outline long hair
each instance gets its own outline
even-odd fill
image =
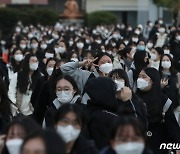
[[[16,72],[20,71],[21,67],[22,61],[18,64],[16,62],[14,58],[15,57],[11,57],[10,61],[12,66],[13,71]],[[21,52],[22,54],[22,52],[19,48],[15,48],[12,52],[12,56],[15,56],[13,55],[17,52],[16,51],[20,50]]]
[[[147,67],[147,66],[149,63],[149,61],[145,62],[144,60],[147,55],[147,52],[145,51],[141,51],[137,50],[134,56],[134,60],[135,70],[133,72],[133,77],[134,81],[137,80],[139,74],[143,68]]]
[[[27,54],[22,64],[22,72],[21,70],[18,74],[18,82],[17,86],[21,94],[22,93],[26,93],[27,91],[28,86],[29,82],[29,74],[30,70],[29,63],[30,58],[36,56],[32,54],[28,54],[28,56]],[[32,78],[32,83],[30,88],[33,90],[37,81],[40,76],[40,73],[38,69],[35,71],[34,71],[31,80]]]
[[[137,90],[137,94],[141,97],[142,97],[143,101],[146,103],[147,109],[148,118],[150,122],[156,122],[161,120],[162,116],[162,112],[161,97],[161,93],[160,80],[160,76],[158,71],[154,68],[146,68],[142,70],[150,77],[153,83],[152,82],[152,87],[150,91],[146,92],[143,92],[139,90]]]

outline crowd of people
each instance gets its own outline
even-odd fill
[[[145,26],[140,24],[135,27],[123,24],[109,25],[99,25],[93,28],[83,27],[76,27],[75,25],[65,26],[58,22],[53,26],[33,25],[24,26],[22,22],[18,22],[12,34],[8,34],[0,38],[0,152],[3,154],[174,154],[179,153],[178,149],[160,149],[161,143],[180,143],[180,26],[167,26],[161,17],[154,24],[149,20]]]

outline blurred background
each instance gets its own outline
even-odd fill
[[[112,21],[120,23],[124,23],[126,25],[130,24],[133,26],[140,24],[145,25],[148,20],[155,22],[159,18],[163,18],[164,22],[168,25],[178,25],[180,18],[180,0],[77,0],[79,5],[79,9],[84,15],[84,24],[88,26],[94,26],[98,24],[108,24],[108,22],[112,23]],[[1,34],[9,31],[9,28],[11,28],[16,24],[19,19],[25,24],[35,24],[40,23],[44,25],[50,25],[55,23],[59,18],[59,14],[63,12],[66,0],[0,0],[0,24]],[[100,12],[99,18],[93,18],[92,12],[96,17]],[[104,19],[98,19],[103,18]]]

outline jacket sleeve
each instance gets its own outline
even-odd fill
[[[10,81],[8,94],[10,100],[15,104],[16,104],[16,100],[17,86],[17,74],[16,72],[12,78],[11,83]]]
[[[77,83],[80,91],[82,92],[85,84],[89,77],[91,73],[91,72],[83,70],[79,68],[79,62],[69,62],[61,66],[60,70],[61,68],[61,70],[64,75],[69,75],[74,78],[74,79]]]

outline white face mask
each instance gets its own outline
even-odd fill
[[[180,35],[178,36],[176,36],[176,40],[180,41]]]
[[[54,39],[58,39],[59,37],[60,36],[56,34],[52,34],[52,36]]]
[[[38,67],[38,63],[31,63],[30,65],[29,63],[30,70],[35,71],[36,71]]]
[[[142,154],[144,150],[145,146],[144,143],[136,142],[127,142],[129,143],[120,144],[115,146],[114,150],[116,153],[117,154]]]
[[[94,41],[98,44],[101,44],[103,42],[100,40],[96,40]]]
[[[38,45],[38,43],[32,43],[31,45],[32,49],[37,49]]]
[[[104,73],[107,74],[112,71],[113,66],[112,63],[106,63],[104,64],[103,64],[99,66],[99,70]]]
[[[53,68],[51,67],[47,68],[46,70],[49,76],[51,76],[53,71]]]
[[[125,83],[124,81],[116,80],[115,81],[115,82],[117,86],[117,91],[120,91],[123,87],[124,89]]]
[[[47,48],[47,44],[41,44],[41,49],[43,49],[43,50]]]
[[[140,31],[139,30],[135,30],[135,34],[139,35],[140,33]]]
[[[57,98],[61,103],[68,103],[72,100],[73,96],[73,92],[71,91],[58,91],[56,92]]]
[[[149,43],[151,42],[147,43],[147,46],[150,50],[153,46],[153,43]]]
[[[23,142],[23,140],[21,139],[10,139],[12,140],[8,140],[6,143],[6,146],[8,150],[9,154],[19,154],[20,153],[20,149]]]
[[[63,47],[57,47],[59,48],[55,48],[56,53],[60,53],[62,54],[67,50]]]
[[[71,58],[71,61],[77,62],[80,61],[76,58]]]
[[[112,53],[112,51],[106,51],[110,56]]]
[[[137,81],[137,88],[140,88],[138,89],[143,90],[149,85],[147,81],[141,78],[138,78]]]
[[[159,32],[162,33],[166,32],[165,31],[165,28],[159,28]]]
[[[162,61],[162,64],[161,64],[163,68],[168,69],[171,67],[171,62],[169,61]]]
[[[75,43],[73,41],[69,41],[69,46],[71,46]]]
[[[80,130],[79,129],[75,129],[72,125],[64,126],[62,126],[58,125],[57,128],[57,132],[63,139],[66,143],[67,143],[71,141],[75,141],[78,137],[80,133]]]
[[[20,44],[20,48],[24,50],[26,48],[26,44]]]
[[[157,59],[157,55],[153,53],[150,53],[151,59],[152,61],[153,59],[153,61]]]
[[[84,43],[80,43],[82,42],[78,43],[77,44],[77,48],[82,49],[84,47]]]
[[[124,44],[127,45],[128,45],[129,41],[124,41]]]
[[[136,43],[137,43],[139,39],[137,38],[132,38],[132,41]]]
[[[166,49],[164,50],[164,54],[170,54],[170,50]]]
[[[46,53],[45,56],[47,59],[55,57],[54,56],[54,54],[50,53]]]
[[[22,54],[18,54],[14,56],[14,59],[18,62],[22,61],[23,59],[23,55]]]

